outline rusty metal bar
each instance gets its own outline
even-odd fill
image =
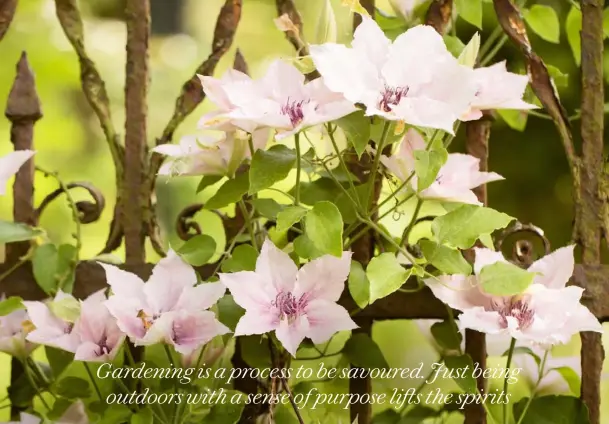
[[[125,237],[126,263],[131,265],[145,263],[145,210],[150,199],[145,198],[144,184],[147,170],[147,98],[149,79],[148,56],[148,47],[150,31],[150,7],[149,0],[128,0],[126,7],[127,35],[127,54],[125,96],[126,119],[125,128],[125,176],[123,190],[124,203],[122,220]]]
[[[582,163],[579,174],[579,188],[579,200],[576,204],[576,230],[577,238],[582,250],[582,261],[584,265],[598,266],[601,262],[600,245],[601,247],[604,201],[601,197],[603,170],[604,83],[603,78],[603,12],[604,0],[581,0],[581,7],[583,20],[581,33],[582,61],[582,104],[581,109]],[[601,334],[586,332],[581,334],[582,347],[581,352],[582,376],[581,397],[589,408],[591,424],[600,424],[600,407],[601,397],[600,382],[604,356]],[[587,286],[596,291],[603,282],[599,279]],[[606,302],[607,296],[597,300]]]
[[[426,14],[425,23],[433,27],[438,33],[443,34],[446,32],[451,21],[453,0],[433,0],[428,9]]]
[[[17,0],[0,0],[0,39],[1,41],[8,30],[11,23],[13,19],[16,9],[17,4]]]

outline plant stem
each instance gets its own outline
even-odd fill
[[[382,153],[386,140],[390,126],[390,121],[386,121],[383,128],[382,134],[377,147],[371,171],[369,175],[369,183],[370,185],[367,197],[366,210],[368,210],[372,207],[375,183]]]
[[[408,237],[414,226],[416,222],[420,212],[423,203],[423,199],[418,198],[412,217],[409,223],[405,229],[402,235],[402,237],[400,241],[400,246],[404,246],[408,239]]]
[[[327,125],[328,134],[334,149],[339,159],[340,164],[346,174],[347,175],[351,190],[353,191],[355,196],[355,200],[360,208],[361,206],[358,195],[355,190],[355,186],[352,177],[351,179],[351,174],[344,160],[343,155],[341,155],[340,151],[334,137],[334,133],[332,129],[330,124]]]
[[[52,410],[42,395],[42,394],[39,387],[34,380],[34,379],[31,374],[31,370],[29,365],[28,365],[27,361],[23,361],[24,370],[27,378],[30,384],[35,391],[37,396],[38,396],[42,403],[48,411]]]
[[[101,402],[102,401],[103,403],[103,397],[92,372],[91,371],[88,363],[87,362],[83,362],[83,364],[94,388]]]
[[[281,382],[282,382],[284,388],[288,394],[290,402],[295,413],[300,424],[304,424],[304,421],[300,413],[298,406],[295,401],[293,395],[285,378],[281,378]]]
[[[167,344],[164,344],[164,349],[168,358],[169,362],[173,369],[175,366],[173,356],[169,347]],[[175,423],[179,422],[178,415],[179,410],[178,406],[180,405],[176,404],[173,409],[174,414],[173,418],[173,422]],[[175,379],[174,382],[174,386],[175,394],[179,394],[179,387],[177,379]]]
[[[295,194],[295,205],[300,205],[300,191],[301,169],[301,162],[300,139],[300,133],[296,133],[294,136],[296,153],[297,156],[296,161],[297,171],[296,175]]]
[[[517,422],[517,424],[521,424],[534,398],[535,393],[541,381],[544,376],[545,367],[547,359],[549,352],[549,348],[545,353],[541,362],[539,370],[539,376],[534,389],[527,401],[527,402],[520,417]]]
[[[252,246],[257,250],[259,250],[258,249],[255,230],[252,224],[252,221],[243,199],[239,200],[239,206],[246,222],[247,227],[250,234]]]
[[[30,246],[30,247],[26,254],[22,257],[6,271],[4,273],[0,274],[0,281],[1,281],[7,277],[20,267],[30,260],[33,255],[35,249],[34,246]]]
[[[504,379],[504,384],[503,388],[504,394],[506,397],[508,393],[508,378],[510,370],[511,363],[513,358],[514,351],[516,343],[516,339],[512,337],[508,353],[506,367],[506,375]],[[508,424],[507,417],[508,414],[507,409],[507,403],[503,403],[503,424]]]

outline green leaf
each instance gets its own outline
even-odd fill
[[[506,227],[514,218],[508,215],[489,208],[469,204],[463,205],[445,215],[437,217],[432,223],[432,231],[438,244],[447,244],[462,249],[467,249],[471,247],[481,235],[490,233],[498,229]]]
[[[179,248],[176,251],[185,261],[194,266],[201,266],[207,263],[212,258],[216,251],[216,243],[214,239],[208,235],[200,234],[189,239]]]
[[[562,395],[547,396],[537,397],[533,399],[522,421],[520,419],[529,398],[523,398],[513,406],[514,416],[519,423],[524,424],[590,424],[588,409],[581,399],[575,397]]]
[[[235,424],[239,421],[244,408],[247,397],[244,393],[239,392],[235,390],[224,390],[227,397],[227,403],[218,403],[213,406],[212,407],[209,414],[202,420],[202,423],[207,424]],[[232,403],[238,399],[241,401]]]
[[[312,242],[315,247],[323,254],[330,254],[338,257],[342,256],[342,247],[343,221],[339,209],[332,203],[327,201],[323,201],[315,204],[313,208],[305,215],[305,233]]]
[[[566,18],[565,27],[568,41],[574,57],[575,62],[579,67],[581,63],[581,40],[582,20],[582,13],[576,6],[572,6]]]
[[[302,203],[306,205],[313,205],[318,202],[323,201],[335,201],[342,191],[330,178],[320,178],[312,182],[301,182],[300,195]],[[288,193],[293,196],[294,194],[294,188]]]
[[[343,192],[338,195],[333,202],[338,208],[343,218],[343,221],[347,224],[351,224],[357,220],[357,214],[356,205],[354,205],[353,200],[358,201],[362,206],[366,202],[368,194],[368,187],[365,183],[354,187],[354,189],[351,188],[345,189],[349,195]]]
[[[257,250],[249,244],[243,244],[238,246],[231,252],[230,257],[223,262],[221,266],[222,272],[226,273],[244,271],[254,271],[258,254]]]
[[[338,126],[342,129],[347,139],[354,148],[360,159],[370,139],[371,129],[371,121],[370,117],[366,117],[364,111],[357,111],[335,121]]]
[[[564,73],[558,68],[551,65],[546,65],[549,73],[556,87],[567,87],[569,82],[569,75]]]
[[[295,151],[283,145],[276,145],[267,150],[257,150],[254,155],[249,173],[250,175],[249,194],[254,194],[261,190],[265,189],[286,178],[296,162],[297,157]]]
[[[336,43],[337,39],[337,24],[335,14],[330,0],[324,0],[319,16],[316,27],[316,35],[314,39],[314,44]]]
[[[541,362],[541,358],[534,352],[533,352],[531,348],[523,346],[516,346],[514,349],[513,353],[514,355],[523,354],[530,355],[536,361],[537,365],[538,366],[539,366]],[[505,352],[504,352],[502,356],[507,357],[509,354],[509,349]]]
[[[243,359],[248,366],[255,368],[263,368],[272,367],[268,340],[264,339],[259,335],[252,335],[250,336],[244,336],[239,338]]]
[[[209,210],[222,208],[234,203],[237,203],[247,192],[249,185],[249,173],[243,173],[238,175],[233,179],[227,180],[209,200],[205,203],[205,209]]]
[[[400,424],[401,415],[393,409],[387,409],[377,414],[372,417],[372,424]]]
[[[361,368],[377,368],[381,369],[390,368],[379,347],[367,334],[358,333],[352,335],[343,348],[343,352],[349,360],[351,364]]]
[[[574,370],[570,367],[566,366],[561,366],[563,367],[558,367],[550,369],[549,372],[554,371],[559,373],[567,383],[572,394],[578,396],[579,396],[581,387],[581,378],[579,374]]]
[[[23,309],[25,308],[22,302],[23,299],[17,296],[12,296],[4,300],[0,301],[0,316],[5,316],[17,310]]]
[[[523,10],[523,16],[526,22],[536,34],[546,41],[554,43],[560,43],[560,23],[556,12],[553,7],[549,6],[536,4],[529,8]]]
[[[77,299],[71,296],[67,296],[59,300],[50,302],[49,304],[49,308],[53,313],[56,316],[66,321],[74,323],[80,315],[81,305]]]
[[[458,274],[469,275],[472,271],[471,265],[467,262],[460,251],[444,245],[439,245],[431,240],[420,240],[419,245],[427,261],[441,272],[447,274]]]
[[[470,356],[466,354],[458,356],[447,356],[444,361],[447,368],[451,369],[456,377],[453,378],[456,384],[467,393],[476,393],[477,390],[476,381],[473,376],[474,365]]]
[[[438,147],[435,147],[431,150],[417,150],[414,152],[415,160],[415,172],[418,178],[417,188],[419,192],[429,187],[435,180],[441,167],[444,165],[448,157],[448,153],[442,145]]]
[[[30,240],[36,238],[44,233],[41,229],[33,228],[21,223],[17,223],[1,220],[0,221],[0,245],[14,242]]]
[[[405,269],[398,261],[394,254],[390,253],[383,253],[378,256],[373,258],[368,265],[366,272],[367,277],[370,282],[370,297],[369,304],[377,300],[386,297],[399,289],[404,284],[411,274],[411,271]]]
[[[507,109],[497,109],[496,111],[508,126],[513,129],[522,132],[526,127],[528,116],[527,111]]]
[[[437,344],[446,350],[460,350],[463,338],[458,328],[455,323],[448,320],[435,323],[431,326],[431,332]]]
[[[498,296],[512,296],[522,293],[526,288],[530,286],[535,276],[535,273],[529,272],[513,264],[506,262],[497,262],[490,265],[484,266],[478,276],[478,280],[481,287],[487,294]]]
[[[465,48],[464,44],[458,37],[450,35],[444,35],[443,39],[448,50],[453,56],[458,58],[463,52]]]
[[[482,0],[457,0],[456,3],[458,15],[463,19],[468,22],[480,29],[482,29],[482,17],[483,15]]]
[[[86,398],[91,395],[91,391],[90,386],[88,381],[81,378],[76,377],[72,376],[68,376],[63,378],[57,382],[54,393],[60,396],[64,397],[68,399]]]
[[[292,226],[301,220],[307,213],[309,209],[299,206],[290,206],[287,207],[277,215],[276,227],[277,231],[282,232],[289,230]]]
[[[406,414],[398,424],[420,424],[424,422],[430,422],[426,419],[440,416],[443,412],[441,410],[437,410],[420,404],[419,405],[415,405],[411,408],[410,408]]]
[[[78,251],[75,245],[67,244],[61,244],[58,248],[57,268],[56,273],[58,281],[57,285],[64,293],[72,293],[75,280],[75,273],[78,257]]]
[[[58,284],[57,273],[59,253],[57,247],[51,243],[47,243],[37,247],[34,253],[31,261],[32,261],[33,274],[38,285],[46,294],[51,295],[55,294],[58,289]]]
[[[277,214],[283,210],[284,206],[280,204],[273,199],[267,198],[259,198],[250,200],[257,212],[258,212],[264,217],[268,219],[274,220],[277,218]]]
[[[475,66],[479,51],[480,47],[480,35],[477,31],[465,47],[458,56],[458,62],[462,65],[472,68]]]
[[[131,418],[130,424],[153,424],[154,421],[152,413],[149,409],[145,408],[138,410],[138,412],[134,414]]]
[[[197,187],[196,192],[196,193],[200,193],[202,191],[206,188],[216,183],[222,179],[223,178],[222,176],[212,175],[206,175],[208,176],[203,176],[200,182]]]
[[[54,377],[54,380],[58,380],[61,374],[74,360],[74,354],[60,349],[48,346],[44,346],[46,356],[50,367]]]
[[[603,10],[603,29],[604,37],[607,38],[609,37],[609,8],[607,8]]]
[[[352,260],[350,268],[350,273],[348,279],[348,288],[351,295],[358,307],[362,309],[367,306],[370,298],[370,283],[362,266],[359,262]]]
[[[218,311],[218,320],[223,324],[230,328],[235,328],[240,318],[244,315],[245,311],[243,308],[236,304],[231,294],[223,296],[217,303]]]
[[[306,234],[305,234],[299,236],[293,241],[294,251],[300,258],[310,259],[314,259],[324,255],[318,250],[313,243]]]

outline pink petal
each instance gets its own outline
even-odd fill
[[[269,66],[266,73],[261,82],[272,98],[276,100],[289,98],[297,100],[303,98],[305,77],[296,67],[288,63],[278,59],[273,61]]]
[[[249,271],[244,271],[233,273],[219,273],[220,282],[228,288],[236,303],[244,309],[253,311],[268,310],[277,296],[277,292],[270,282],[259,275],[258,273]]]
[[[371,18],[363,16],[362,21],[355,31],[353,36],[352,47],[355,51],[372,62],[378,72],[380,72],[388,58],[389,50],[392,42],[387,38],[377,23]]]
[[[459,317],[459,323],[461,328],[467,328],[489,334],[498,334],[504,331],[500,324],[500,316],[498,312],[494,311],[487,311],[481,307],[476,307],[474,308],[466,309]]]
[[[352,252],[343,252],[341,259],[331,255],[326,255],[311,261],[306,264],[298,271],[297,278],[293,294],[297,299],[304,295],[308,300],[319,299],[324,299],[335,302],[337,301],[344,290],[346,280],[350,271],[351,258]]]
[[[534,283],[542,284],[549,288],[556,289],[563,288],[571,277],[574,269],[574,245],[570,245],[556,250],[552,253],[541,258],[533,263],[528,269],[529,272],[539,273],[539,275],[535,276]]]
[[[326,342],[336,333],[340,331],[353,330],[359,326],[354,322],[345,308],[331,301],[323,300],[316,300],[308,303],[305,311],[309,324],[309,329],[306,335],[316,344]]]
[[[88,362],[93,361],[101,362],[107,360],[107,355],[101,352],[100,346],[95,343],[88,341],[82,343],[77,347],[74,358],[75,360]]]
[[[4,195],[6,192],[6,186],[9,178],[13,176],[35,153],[33,150],[19,150],[10,153],[0,158],[0,195]]]
[[[450,134],[454,134],[453,126],[457,118],[454,109],[450,104],[426,97],[406,97],[401,100],[399,104],[393,107],[391,111],[394,119],[401,120],[411,125],[444,130]]]
[[[182,293],[175,307],[176,310],[182,309],[195,312],[208,309],[218,301],[226,293],[226,286],[219,282],[213,283],[203,283],[192,288],[188,287]]]
[[[295,264],[289,255],[279,249],[267,238],[263,245],[259,256],[256,263],[256,274],[259,274],[261,278],[267,281],[275,287],[276,293],[288,291],[292,292],[296,279],[298,270]]]
[[[281,320],[278,327],[275,331],[276,336],[286,350],[294,357],[296,356],[296,351],[309,332],[309,323],[306,316],[300,316],[297,317],[291,322],[286,319]]]
[[[475,254],[474,269],[474,273],[478,275],[481,271],[483,267],[499,262],[507,262],[502,253],[486,248],[474,248]]]
[[[434,278],[429,278],[424,281],[427,286],[432,290],[434,296],[451,307],[463,311],[476,307],[483,307],[490,304],[490,299],[481,292],[477,285],[477,281],[474,276],[454,275],[442,275]]]
[[[85,406],[82,400],[79,399],[66,409],[64,413],[59,419],[56,424],[89,424],[90,422],[86,412]]]
[[[189,313],[184,311],[180,311],[173,316],[172,330],[170,339],[177,352],[186,355],[208,342],[215,337],[230,332],[230,330],[216,319],[214,313],[207,311],[203,311],[195,313]]]
[[[276,308],[272,307],[268,310],[262,310],[246,312],[240,319],[236,326],[234,334],[235,336],[259,334],[263,334],[277,329],[280,322],[279,317],[279,313]]]
[[[104,303],[111,314],[116,320],[118,327],[132,339],[137,339],[143,337],[146,331],[142,319],[137,316],[141,312],[151,316],[151,313],[147,306],[141,303],[139,299],[129,298],[113,295]]]
[[[193,268],[181,259],[174,251],[170,250],[165,258],[161,259],[157,265],[153,269],[152,275],[144,287],[144,291],[147,303],[155,314],[172,310],[176,305],[184,289],[192,287],[196,284],[197,280],[196,274]]]
[[[434,182],[419,194],[420,198],[440,200],[447,202],[457,202],[466,204],[483,205],[472,190],[459,188],[455,188],[445,184],[441,184]]]
[[[136,297],[141,298],[143,293],[144,283],[137,275],[123,270],[113,265],[97,262],[105,270],[107,283],[109,284],[114,294],[126,297]]]

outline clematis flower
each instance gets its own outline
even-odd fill
[[[101,299],[89,299],[82,302],[80,317],[74,326],[73,333],[78,336],[79,343],[75,350],[75,360],[86,361],[94,361],[99,362],[110,361],[114,359],[126,336],[119,328],[114,317],[110,314],[107,308],[103,302],[106,300],[104,295]]]
[[[13,176],[35,153],[33,150],[18,150],[10,153],[0,158],[0,195],[4,195],[6,192],[6,188],[9,178]]]
[[[306,264],[299,270],[290,257],[266,239],[256,263],[256,270],[220,274],[220,281],[228,287],[236,303],[247,311],[237,324],[234,335],[262,334],[273,331],[286,350],[294,356],[301,342],[307,337],[317,344],[325,342],[336,332],[358,328],[344,308],[337,304],[350,270],[350,262],[351,252],[344,252],[341,258],[325,255]]]
[[[59,317],[49,306],[49,304],[39,301],[25,301],[23,302],[34,328],[27,336],[27,340],[34,343],[55,347],[70,352],[75,352],[79,342],[79,337],[73,332],[74,320],[69,320],[64,317]],[[59,291],[51,303],[69,302],[78,303],[74,297],[61,291]]]
[[[387,119],[404,121],[410,125],[439,129],[453,133],[453,123],[468,110],[477,88],[470,69],[460,64],[447,49],[441,36],[430,26],[420,25],[414,27],[397,37],[393,43],[385,36],[378,24],[368,17],[362,16],[362,22],[355,31],[351,48],[338,44],[330,43],[310,46],[310,54],[327,87],[334,92],[342,93],[351,102],[365,104],[367,115],[380,115]]]
[[[573,252],[574,246],[568,246],[557,250],[533,263],[527,271],[536,273],[532,284],[520,295],[504,297],[486,294],[479,285],[476,277],[485,266],[505,260],[501,253],[481,248],[475,248],[474,276],[454,275],[446,275],[424,280],[436,297],[451,307],[462,311],[459,320],[461,326],[490,334],[508,333],[511,337],[524,342],[545,346],[568,342],[574,334],[584,331],[602,332],[602,326],[590,311],[580,303],[583,289],[579,287],[566,285],[573,272],[574,265]]]
[[[458,202],[481,205],[472,189],[485,183],[504,179],[503,177],[493,172],[479,172],[479,159],[467,154],[453,153],[448,155],[448,159],[439,171],[435,181],[428,187],[419,193],[419,197],[423,199],[432,199],[450,202]],[[415,150],[425,150],[426,144],[421,134],[411,128],[407,132],[397,153],[389,157],[383,155],[380,160],[401,182],[406,181],[415,170]],[[410,180],[409,185],[412,190],[417,190],[417,178],[415,174]]]
[[[215,314],[206,310],[214,304],[224,295],[226,289],[221,283],[206,283],[195,286],[197,279],[195,271],[174,252],[170,251],[154,268],[150,278],[146,284],[136,275],[122,270],[112,265],[99,263],[105,270],[108,283],[111,287],[113,294],[105,303],[112,315],[116,318],[118,327],[129,336],[135,345],[148,345],[163,342],[173,345],[178,352],[187,354],[218,335],[231,331],[215,318]]]
[[[474,68],[472,72],[474,80],[477,87],[476,93],[471,103],[471,107],[469,111],[460,118],[464,121],[476,120],[482,117],[482,110],[499,109],[515,109],[524,110],[537,108],[536,105],[527,103],[522,100],[529,79],[527,75],[521,75],[507,72],[505,60],[489,67]]]
[[[4,316],[0,316],[0,351],[19,358],[26,358],[36,346],[36,345],[27,341],[26,339],[29,328],[29,317],[26,311],[22,309],[16,310]]]
[[[223,94],[227,97],[220,103],[221,109],[225,99],[233,106],[230,111],[222,115],[232,121],[234,125],[251,132],[253,128],[266,127],[278,129],[277,139],[289,136],[309,127],[338,119],[355,111],[355,106],[340,94],[333,92],[324,84],[324,80],[319,78],[310,82],[305,82],[305,76],[292,65],[276,59],[269,67],[266,74],[261,80],[235,81],[227,83],[223,86]]]
[[[187,176],[194,175],[222,175],[232,176],[244,160],[252,157],[247,140],[235,131],[225,133],[220,138],[211,136],[186,136],[181,139],[179,145],[165,144],[156,147],[152,150],[169,158],[160,168],[159,175],[183,175]],[[254,131],[252,135],[253,146],[255,150],[262,149],[266,146],[268,138],[268,131],[264,129]]]

